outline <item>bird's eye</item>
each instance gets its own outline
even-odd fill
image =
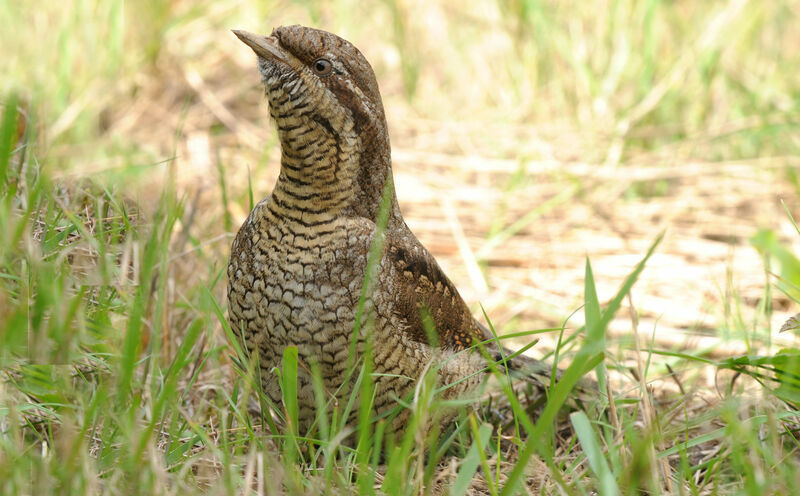
[[[313,64],[313,68],[315,72],[319,75],[326,75],[331,73],[332,69],[332,65],[330,61],[326,59],[321,58],[316,60]]]

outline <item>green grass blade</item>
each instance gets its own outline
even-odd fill
[[[282,388],[284,405],[286,413],[286,419],[291,433],[297,435],[298,431],[298,399],[297,395],[298,363],[298,350],[296,346],[288,346],[283,350],[282,367]]]
[[[606,495],[619,495],[620,493],[614,475],[611,471],[596,437],[586,413],[582,411],[571,413],[570,419],[592,470],[598,478],[599,484],[599,494]]]
[[[587,332],[587,340],[598,342],[602,349],[605,349],[605,329],[598,326],[600,320],[601,312],[594,279],[590,261],[587,256],[585,268],[584,301],[585,325]],[[597,377],[599,394],[604,395],[606,391],[606,373],[604,363],[600,363],[595,369]]]
[[[477,435],[473,436],[473,441],[468,450],[466,455],[461,462],[456,478],[449,492],[450,496],[463,496],[467,491],[481,461],[480,451],[485,450],[492,430],[492,426],[483,422],[477,429]]]
[[[2,120],[0,123],[0,190],[4,190],[8,174],[8,169],[17,131],[17,106],[18,100],[16,95],[12,94],[7,98],[2,116]]]

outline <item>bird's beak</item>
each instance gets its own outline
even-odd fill
[[[274,59],[288,64],[286,52],[279,44],[277,39],[271,36],[267,37],[240,30],[231,30],[240,40],[246,44],[260,57],[267,59]]]

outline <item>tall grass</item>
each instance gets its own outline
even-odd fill
[[[287,349],[281,372],[284,402],[274,406],[260,390],[257,363],[243,353],[225,320],[224,273],[234,222],[268,191],[275,147],[266,123],[250,55],[226,33],[230,27],[266,32],[274,25],[302,22],[335,31],[354,41],[375,65],[395,133],[427,120],[456,121],[473,145],[521,163],[518,173],[507,178],[506,193],[525,181],[528,161],[572,159],[620,170],[626,195],[651,196],[671,187],[668,179],[637,185],[623,178],[626,164],[649,163],[663,167],[685,162],[753,159],[778,180],[796,181],[800,87],[797,2],[602,2],[592,7],[539,1],[456,2],[276,2],[82,1],[0,3],[2,61],[0,145],[0,488],[2,494],[101,493],[185,494],[307,493],[469,494],[568,493],[789,494],[798,486],[797,424],[798,354],[794,348],[771,353],[768,323],[774,294],[765,286],[753,325],[731,308],[723,332],[740,326],[751,354],[720,359],[709,354],[637,345],[620,351],[605,333],[653,251],[647,252],[615,295],[601,306],[591,264],[586,264],[582,311],[585,325],[576,328],[566,319],[554,357],[564,371],[541,399],[525,381],[511,381],[492,366],[493,392],[477,409],[465,401],[444,401],[433,370],[398,408],[409,409],[412,428],[398,436],[383,436],[389,419],[372,417],[368,407],[373,378],[368,360],[351,364],[358,386],[337,410],[315,375],[320,418],[309,436],[296,431],[296,353]],[[546,210],[569,208],[581,195],[602,194],[617,184],[583,185],[557,172],[552,178],[563,190],[521,218],[507,218],[501,209],[480,258],[535,223]],[[752,239],[788,295],[797,297],[796,255],[766,230]],[[593,371],[599,385],[583,409],[565,418],[563,405],[581,394],[581,377]],[[707,382],[688,383],[676,371],[714,370],[717,392],[704,395]],[[675,392],[653,390],[651,380],[665,377],[677,383]],[[550,147],[525,138],[531,126],[547,137]],[[460,413],[453,424],[439,422],[455,409]],[[354,433],[345,423],[351,415],[360,418]],[[623,352],[635,357],[636,367],[618,358]],[[632,333],[639,333],[635,311],[630,317]],[[411,119],[394,121],[392,108]],[[530,340],[538,331],[518,333]]]

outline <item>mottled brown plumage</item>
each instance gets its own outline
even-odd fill
[[[391,196],[381,255],[367,297],[355,350],[362,354],[367,333],[374,332],[375,411],[379,414],[395,407],[398,400],[412,393],[419,377],[432,366],[439,367],[439,380],[444,385],[469,377],[486,365],[478,352],[457,353],[490,336],[475,320],[451,281],[404,223],[393,191],[389,137],[380,94],[371,66],[355,46],[331,33],[299,26],[277,27],[269,38],[239,31],[235,34],[256,52],[272,116],[276,124],[282,152],[280,176],[271,194],[254,208],[234,240],[228,272],[229,321],[235,332],[240,333],[249,352],[259,354],[263,388],[276,404],[281,401],[276,369],[280,369],[283,350],[290,345],[297,346],[302,364],[299,379],[300,428],[307,429],[315,419],[315,402],[308,369],[318,365],[326,388],[332,394],[350,394],[345,380],[354,327],[371,245],[375,242],[382,194],[386,190]],[[448,397],[465,394],[480,382],[481,375],[475,375],[446,391]],[[406,417],[402,412],[391,425],[401,429]]]

